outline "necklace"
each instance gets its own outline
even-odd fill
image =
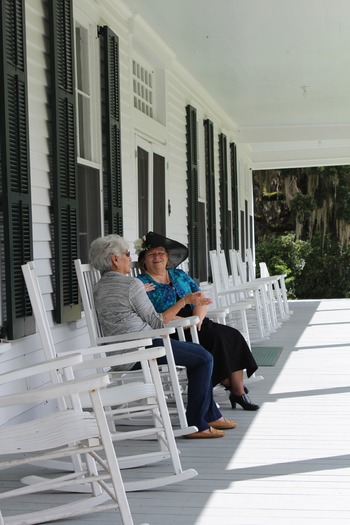
[[[168,272],[166,272],[166,276],[164,280],[157,278],[155,276],[148,272],[146,272],[153,280],[161,284],[171,284],[171,282],[170,277]]]

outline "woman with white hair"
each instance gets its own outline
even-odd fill
[[[160,328],[169,320],[167,316],[156,312],[146,293],[144,286],[139,280],[130,276],[130,254],[127,243],[124,238],[117,235],[110,235],[96,239],[92,243],[90,249],[90,259],[93,266],[101,272],[101,280],[95,285],[94,292],[95,307],[104,336],[109,336]],[[188,425],[198,427],[198,432],[184,436],[188,438],[217,438],[224,436],[224,430],[234,428],[237,423],[225,419],[220,412],[213,399],[211,380],[213,365],[213,359],[210,353],[198,344],[172,340],[172,347],[176,364],[186,367],[188,380],[187,413]],[[183,307],[184,303],[194,304],[202,302],[208,305],[208,301],[201,292],[190,293],[172,306],[174,316]],[[154,346],[163,346],[162,339],[153,339]],[[166,363],[166,358],[160,358],[159,363]],[[135,369],[139,364],[135,363]]]

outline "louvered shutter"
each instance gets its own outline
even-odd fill
[[[228,208],[228,183],[227,160],[227,137],[223,134],[219,134],[219,159],[220,181],[220,208],[221,230],[221,237],[222,247],[225,252],[228,264],[229,264],[228,251],[231,247],[231,217]]]
[[[119,38],[106,26],[100,28],[101,72],[102,135],[103,169],[104,203],[104,222],[105,234],[116,234],[123,235],[122,193],[121,152],[120,121],[120,99],[119,76]]]
[[[214,129],[213,122],[208,119],[204,121],[205,139],[205,162],[206,184],[207,215],[207,234],[209,250],[215,250],[217,247],[216,232],[216,214],[215,191],[215,174],[214,151]]]
[[[239,248],[239,218],[238,195],[238,178],[237,159],[236,144],[231,142],[230,147],[230,151],[231,181],[232,203],[232,223],[233,241],[233,245],[236,250],[240,249]]]
[[[77,280],[73,260],[79,257],[78,222],[77,164],[76,153],[76,124],[75,101],[74,68],[72,0],[50,0],[49,4],[50,24],[51,96],[52,118],[52,180],[53,202],[53,255],[56,321],[59,323],[72,321],[80,318],[80,300]]]
[[[6,334],[9,339],[15,339],[33,333],[35,329],[34,319],[20,265],[32,260],[32,233],[30,168],[29,147],[27,82],[26,59],[25,10],[24,0],[1,0],[0,43],[1,64],[0,69],[0,170],[2,193],[2,205],[1,238],[3,242],[1,267],[2,275],[3,319],[6,325]]]
[[[188,105],[186,109],[186,128],[187,150],[187,211],[188,221],[189,243],[189,268],[191,276],[195,279],[199,279],[199,240],[198,207],[198,169],[197,136],[197,113],[194,107]]]

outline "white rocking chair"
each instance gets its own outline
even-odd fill
[[[34,507],[37,500],[36,495],[47,491],[63,489],[75,493],[75,487],[83,482],[90,487],[88,495],[70,494],[70,503],[62,504],[58,502],[54,504],[55,496],[51,494],[48,508],[41,510],[34,510],[24,514],[4,516],[4,510],[0,510],[0,524],[5,525],[30,525],[99,512],[118,507],[123,525],[134,525],[132,518],[100,395],[101,390],[109,384],[109,376],[105,374],[76,380],[64,381],[28,391],[0,396],[0,408],[30,405],[59,400],[60,409],[41,417],[35,417],[36,410],[27,410],[26,422],[18,424],[5,424],[0,427],[0,470],[14,469],[26,465],[32,466],[37,458],[44,462],[67,457],[85,458],[83,469],[78,469],[72,474],[60,473],[43,482],[10,488],[0,493],[0,509],[2,508],[1,501],[15,498],[13,508]],[[40,374],[55,373],[59,369],[65,370],[82,360],[82,356],[78,354],[54,359],[0,375],[0,385],[11,382],[12,386],[18,381]],[[83,412],[79,400],[80,393],[86,393],[90,398],[91,412]],[[33,494],[33,502],[29,504],[28,497]]]
[[[248,323],[246,314],[246,310],[249,312],[252,307],[252,301],[245,300],[240,298],[241,291],[245,291],[245,287],[234,286],[229,281],[228,273],[226,265],[223,261],[223,254],[216,251],[209,251],[212,271],[214,287],[218,300],[223,299],[228,309],[232,308],[234,313],[237,311],[241,313],[243,329],[247,331],[248,337],[245,337],[249,347],[251,347],[250,342]],[[263,376],[258,376],[254,373],[251,377],[246,379],[244,383],[248,383],[263,380]],[[244,330],[241,335],[245,335]]]
[[[221,275],[220,266],[219,253],[215,250],[211,250],[209,254],[211,269],[216,307],[228,310],[226,321],[227,324],[233,325],[237,328],[238,326],[250,347],[250,334],[247,319],[247,310],[251,309],[252,305],[251,301],[244,301],[239,299],[237,290],[232,290],[232,286],[225,286]]]
[[[281,317],[282,321],[288,320],[290,316],[293,312],[290,310],[288,301],[286,285],[285,282],[286,274],[281,274],[270,276],[269,271],[265,262],[260,262],[259,265],[260,270],[260,274],[262,278],[267,278],[276,279],[277,283],[274,289],[276,301],[279,306],[281,313]]]
[[[227,267],[222,258],[222,265],[225,264],[226,279],[231,279],[231,285],[241,288],[241,296],[247,300],[251,299],[254,303],[253,313],[254,311],[254,318],[250,320],[250,326],[255,326],[255,334],[251,336],[253,340],[257,341],[269,338],[270,334],[277,329],[277,320],[274,303],[271,296],[271,286],[267,282],[259,280],[251,281],[247,279],[245,265],[242,260],[239,252],[235,250],[229,250],[229,255],[232,273],[230,277],[228,275]]]
[[[247,266],[245,274],[246,276],[248,273],[248,282],[264,283],[267,290],[270,303],[271,314],[276,327],[280,327],[282,322],[286,319],[283,294],[280,283],[280,276],[271,276],[267,274],[262,275],[258,278],[256,277],[255,264],[251,249],[246,249],[246,262]],[[239,256],[239,266],[244,264]]]
[[[110,423],[111,437],[114,442],[123,441],[131,439],[152,439],[156,437],[159,443],[159,451],[120,458],[120,468],[128,468],[150,464],[170,458],[173,472],[169,475],[131,482],[125,485],[127,491],[143,490],[166,485],[192,478],[198,474],[194,469],[183,470],[180,461],[156,359],[165,355],[165,347],[143,348],[153,343],[149,337],[135,341],[117,343],[108,345],[108,352],[115,352],[139,348],[138,350],[116,355],[104,356],[105,347],[91,347],[82,351],[84,359],[74,370],[90,370],[94,371],[109,370],[115,366],[141,361],[147,374],[147,380],[133,382],[123,385],[112,385],[101,392],[102,401]],[[48,359],[56,358],[56,352],[33,261],[21,266],[44,349],[45,355]],[[127,417],[131,414],[143,414],[148,415],[148,428],[119,432],[115,428],[120,417]],[[74,462],[60,464],[50,463],[50,468],[63,468],[69,472],[75,468]],[[81,399],[84,408],[90,409],[90,400],[84,395]],[[90,489],[82,486],[81,492]]]

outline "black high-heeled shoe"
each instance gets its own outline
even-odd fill
[[[253,404],[247,394],[243,394],[240,396],[231,393],[229,397],[229,399],[231,403],[232,409],[235,409],[237,404],[239,404],[244,410],[251,411],[255,411],[259,409],[259,405]]]

